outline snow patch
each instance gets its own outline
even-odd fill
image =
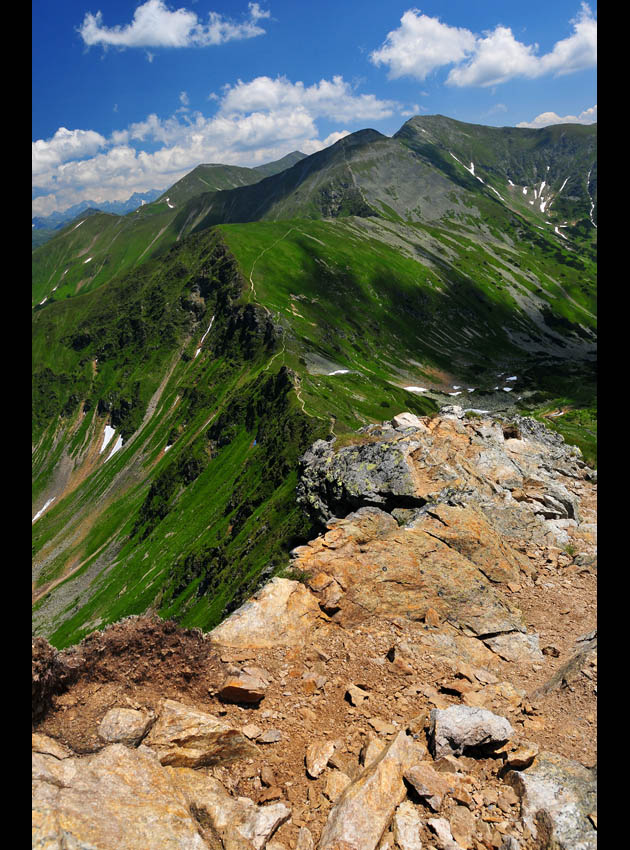
[[[524,195],[527,195],[528,187],[523,187],[522,191]]]
[[[491,411],[487,410],[471,408],[467,408],[463,410],[463,413],[471,412],[481,414],[487,414]]]
[[[36,514],[32,519],[32,524],[38,519],[55,499],[57,497],[52,497],[52,498],[48,500],[40,510]]]
[[[213,314],[210,324],[208,328],[204,334],[200,342],[199,348],[197,349],[195,355],[195,359],[201,351],[201,347],[207,335],[211,329],[214,320],[214,316]]]
[[[514,391],[513,390],[514,388],[512,387],[502,387],[503,391],[508,392]]]
[[[166,204],[167,202],[168,207],[172,209],[175,208],[174,205],[171,204],[169,199],[167,196],[166,200]]]
[[[47,297],[45,297],[42,302],[39,303],[39,306],[41,306],[47,301]]]
[[[90,257],[84,261],[84,264],[86,264],[90,262],[90,261],[94,258]]]
[[[455,392],[449,392],[448,394],[451,396],[457,396],[463,393],[461,392],[463,391],[459,391]]]
[[[508,178],[508,182],[510,186],[514,186],[515,184],[511,181],[512,180]]]
[[[110,426],[111,425],[106,425],[104,435],[103,442],[99,454],[102,454],[105,449],[115,434],[115,429]]]
[[[164,453],[165,453],[172,448],[172,444],[168,444],[164,449]]]
[[[513,381],[517,380],[517,376],[511,376],[504,379],[507,381]]]
[[[350,372],[352,370],[344,369],[339,369],[328,373],[329,377],[331,375],[345,374]]]
[[[429,391],[425,388],[413,386],[408,386],[403,388],[406,390],[412,392],[425,392]]]
[[[115,453],[121,449],[123,445],[123,441],[122,436],[119,436],[107,460],[109,460]]]
[[[72,229],[71,233],[74,229],[76,229],[88,219],[85,219],[81,221]]]

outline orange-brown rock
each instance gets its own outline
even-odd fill
[[[192,768],[204,765],[219,764],[255,756],[257,752],[256,747],[247,740],[239,730],[212,715],[200,711],[172,700],[164,700],[161,704],[157,721],[144,741],[145,745],[155,751],[162,764]]]
[[[406,796],[406,788],[402,779],[404,771],[418,761],[418,753],[413,739],[401,731],[379,758],[369,766],[348,786],[330,812],[319,842],[318,850],[337,850],[342,847],[352,850],[374,850],[390,823],[397,807]]]
[[[296,567],[309,572],[334,574],[335,580],[347,589],[337,603],[340,609],[332,619],[344,625],[354,625],[369,615],[386,616],[402,616],[414,620],[423,620],[429,609],[436,609],[441,620],[446,620],[468,634],[491,634],[525,629],[518,611],[494,586],[477,564],[456,550],[449,540],[447,544],[421,525],[400,528],[392,516],[377,508],[364,508],[336,523],[323,537],[324,543],[330,534],[335,533],[335,548],[309,549],[301,553],[295,563]],[[469,547],[477,562],[483,565],[483,543],[480,538],[483,520],[467,509],[452,509],[462,511],[463,529],[471,516],[475,523]],[[488,564],[499,563],[499,547],[489,547]]]
[[[322,616],[317,600],[305,586],[298,582],[276,577],[218,626],[208,634],[208,639],[215,645],[239,648],[264,648],[300,644],[312,639],[314,628]]]

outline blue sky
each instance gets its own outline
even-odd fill
[[[310,154],[357,130],[368,126],[390,136],[414,114],[443,114],[461,121],[498,126],[545,126],[552,123],[596,121],[596,5],[574,0],[493,2],[456,0],[421,4],[378,0],[241,0],[183,0],[184,6],[164,0],[65,0],[60,4],[33,0],[33,214],[45,215],[86,199],[98,202],[127,199],[134,191],[166,188],[203,161],[251,166],[276,159],[295,149]]]

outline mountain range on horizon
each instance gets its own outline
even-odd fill
[[[412,117],[390,138],[368,127],[310,156],[298,152],[256,169],[203,164],[133,212],[81,210],[33,252],[33,629],[60,648],[123,616],[151,611],[203,629],[217,624],[265,580],[288,569],[289,551],[312,536],[314,526],[294,500],[300,457],[317,438],[344,443],[355,431],[401,411],[431,415],[443,404],[542,418],[593,461],[596,443],[595,359],[596,352],[597,125],[559,125],[538,129],[484,127],[437,115]]]

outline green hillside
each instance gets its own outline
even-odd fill
[[[517,185],[515,165],[506,163],[501,129],[472,127],[435,116],[409,121],[392,140],[368,129],[249,185],[194,195],[203,165],[136,216],[91,216],[34,253],[33,370],[33,517],[34,585],[33,629],[61,647],[122,616],[151,609],[189,625],[210,628],[250,594],[261,581],[288,567],[288,552],[314,532],[294,502],[298,456],[317,438],[332,438],[404,410],[428,414],[449,401],[473,408],[526,410],[540,416],[561,410],[562,417],[547,420],[592,455],[595,445],[595,233],[588,198],[576,198],[573,213],[579,233],[560,237],[537,209],[500,198],[490,186]],[[532,132],[507,129],[521,145],[522,178],[534,176]],[[79,264],[102,249],[100,274],[77,288]],[[580,169],[593,157],[592,134],[575,135]],[[68,280],[41,306],[38,301],[66,262]],[[566,138],[561,131],[537,137],[551,150]],[[475,151],[465,150],[455,131],[474,137]],[[433,139],[422,149],[416,137],[433,126]],[[145,250],[152,235],[160,249]]]

